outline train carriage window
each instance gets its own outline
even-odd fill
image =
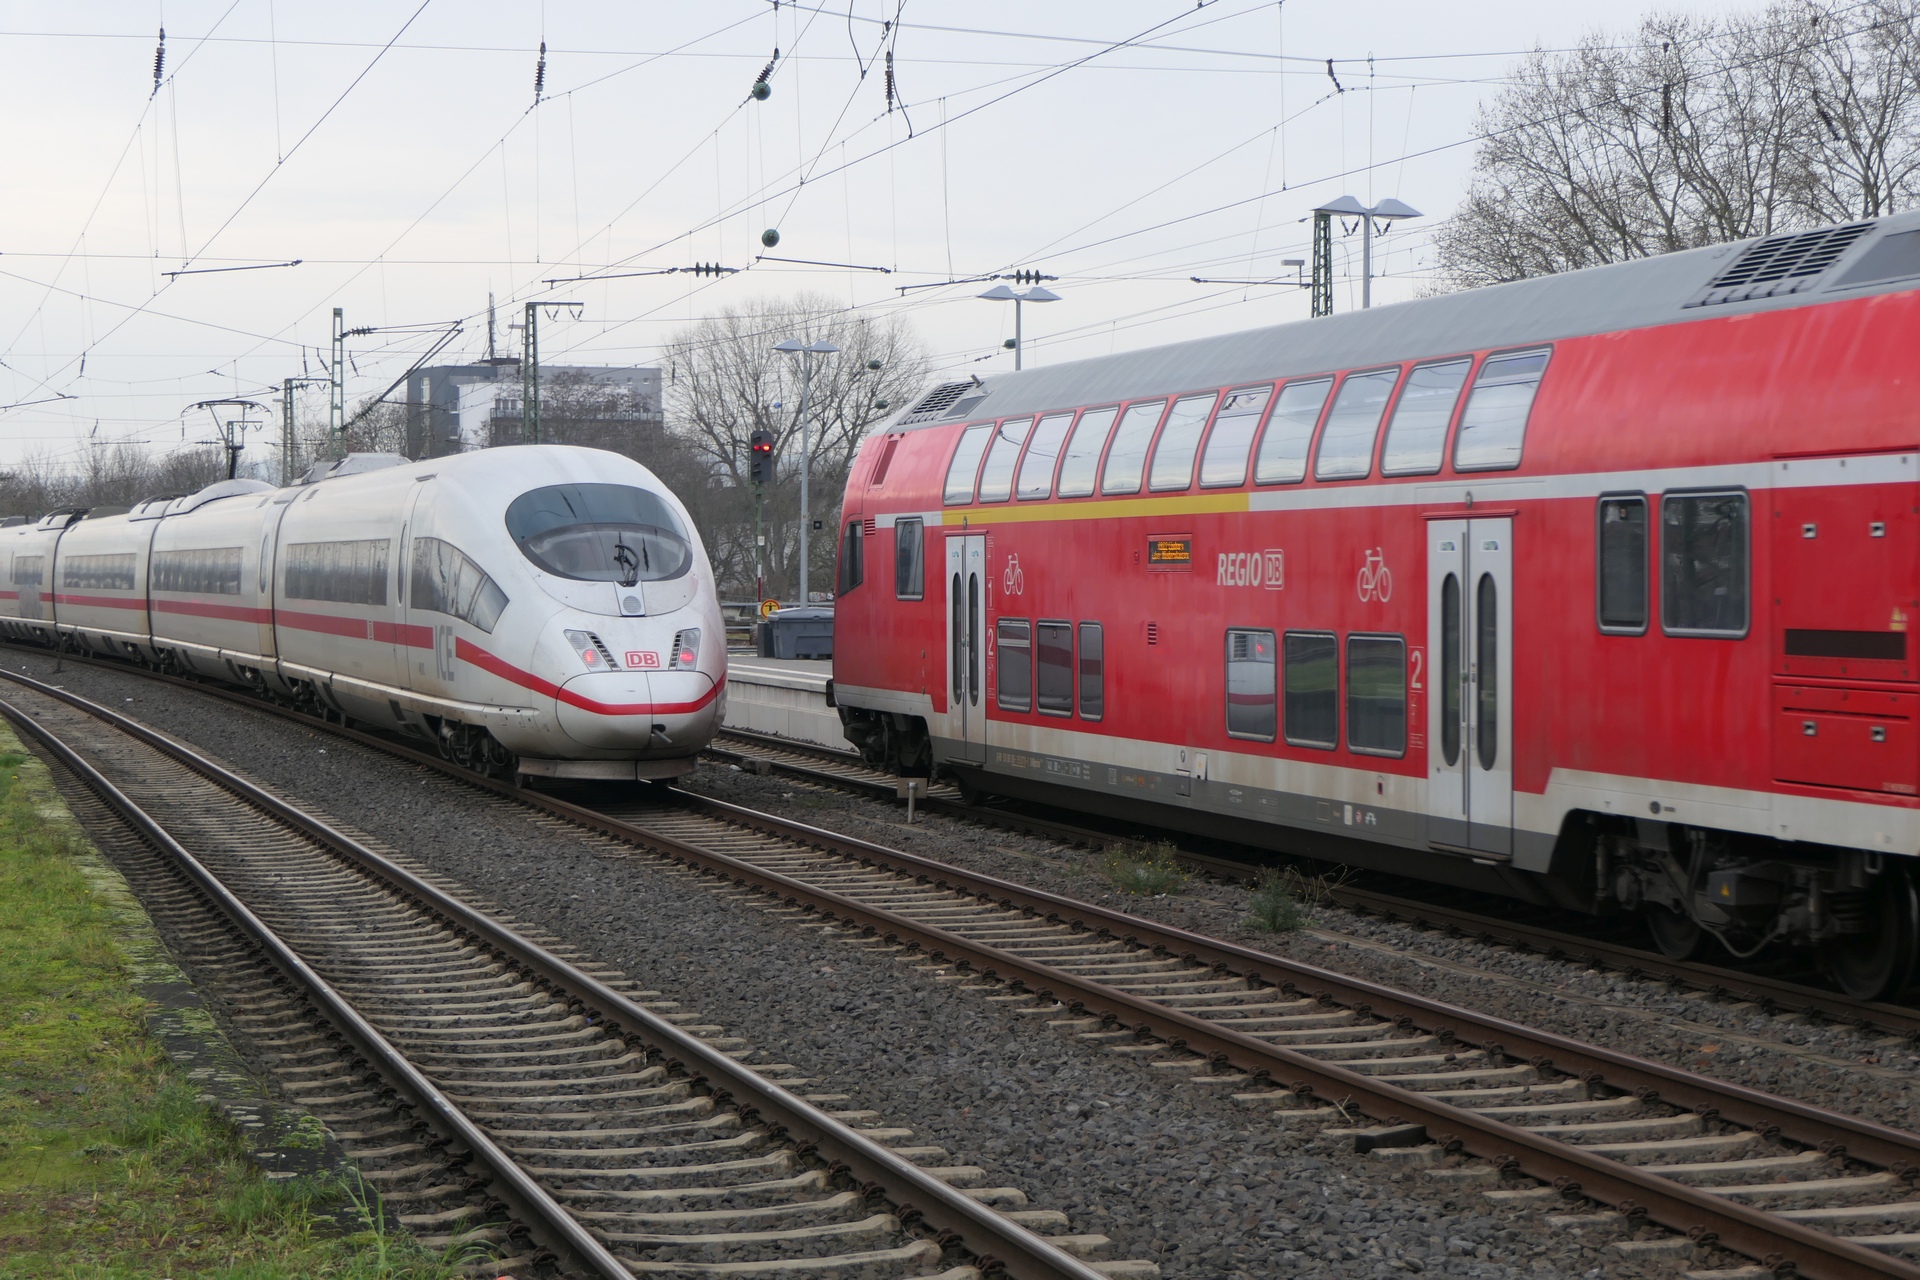
[[[1277,713],[1277,688],[1274,632],[1267,630],[1229,629],[1226,633],[1226,726],[1229,736],[1271,742],[1275,738]]]
[[[1073,628],[1071,623],[1062,621],[1051,622],[1042,620],[1036,624],[1036,664],[1037,676],[1036,699],[1039,711],[1045,715],[1069,716],[1073,708]]]
[[[542,487],[519,495],[507,506],[506,528],[523,554],[541,570],[574,580],[613,582],[626,586],[681,577],[694,565],[694,552],[678,514],[661,495],[632,486],[607,483],[572,483]]]
[[[1491,573],[1482,573],[1476,587],[1474,672],[1475,698],[1475,749],[1482,770],[1492,770],[1499,758],[1499,681],[1495,675],[1498,671],[1498,589]]]
[[[1332,385],[1332,378],[1315,378],[1287,383],[1282,390],[1260,443],[1255,470],[1255,482],[1261,485],[1295,483],[1305,480],[1308,449]]]
[[[136,585],[136,555],[132,553],[103,554],[67,556],[60,560],[60,576],[63,589],[132,591]]]
[[[1030,418],[1007,419],[995,432],[981,473],[978,488],[978,502],[1005,502],[1011,495],[1015,464],[1034,421]]]
[[[1149,488],[1155,491],[1175,491],[1187,489],[1192,483],[1195,456],[1208,419],[1219,397],[1216,392],[1176,400],[1156,443],[1149,473]]]
[[[1459,471],[1513,469],[1520,464],[1527,422],[1549,355],[1549,349],[1540,348],[1524,351],[1500,353],[1487,357],[1474,381],[1461,420],[1454,448],[1453,467]]]
[[[1115,432],[1101,475],[1101,494],[1127,494],[1140,492],[1147,450],[1167,404],[1166,399],[1130,404]]]
[[[12,581],[15,586],[31,586],[38,587],[44,585],[44,555],[16,555],[12,562]]]
[[[1100,721],[1104,715],[1104,650],[1102,625],[1095,622],[1081,622],[1078,626],[1078,693],[1080,718],[1085,721]]]
[[[1647,499],[1641,495],[1600,497],[1597,508],[1597,616],[1600,629],[1606,632],[1640,634],[1648,627],[1649,552]]]
[[[1315,478],[1321,480],[1365,478],[1371,471],[1374,447],[1385,408],[1401,372],[1395,368],[1348,375],[1341,384],[1320,439],[1315,464]]]
[[[466,621],[490,634],[509,601],[503,590],[463,552],[442,539],[416,536],[412,543],[409,605],[411,609],[438,612]]]
[[[836,594],[844,595],[861,585],[864,579],[863,552],[864,548],[863,519],[856,518],[847,522],[844,528],[839,561]]]
[[[243,547],[156,550],[151,559],[149,581],[151,590],[181,593],[239,595],[242,591]]]
[[[1094,491],[1100,457],[1118,412],[1115,406],[1084,411],[1071,435],[1061,467],[1056,492],[1061,497],[1090,496]]]
[[[902,600],[921,600],[924,595],[924,522],[918,518],[902,518],[895,521],[895,575],[896,597]]]
[[[1338,745],[1338,643],[1333,633],[1287,632],[1284,637],[1284,738],[1289,744],[1331,750]]]
[[[1201,463],[1200,482],[1202,487],[1236,487],[1245,483],[1251,446],[1263,412],[1272,399],[1272,387],[1241,388],[1229,392],[1216,415]]]
[[[1001,710],[1024,712],[1032,710],[1034,676],[1031,631],[1031,624],[1025,619],[1002,618],[996,622],[997,670],[996,686],[997,704]]]
[[[1462,717],[1462,608],[1461,585],[1458,577],[1449,572],[1442,583],[1441,661],[1439,675],[1441,705],[1440,722],[1442,753],[1447,766],[1453,767],[1459,761]]]
[[[994,423],[982,423],[967,427],[961,436],[947,474],[944,487],[944,504],[949,505],[965,504],[973,501],[976,476],[993,428]]]
[[[1662,622],[1667,634],[1734,637],[1746,634],[1749,616],[1749,524],[1747,495],[1743,492],[1668,494],[1662,500]]]
[[[1407,717],[1406,648],[1403,636],[1350,635],[1347,640],[1347,735],[1351,752],[1399,757],[1405,755],[1407,740]]]
[[[1039,420],[1020,464],[1015,494],[1021,501],[1043,499],[1051,496],[1055,469],[1067,431],[1073,420],[1072,413],[1047,415]]]
[[[289,598],[349,604],[383,606],[388,603],[389,539],[374,539],[290,544],[286,549],[285,595]]]
[[[1437,473],[1441,468],[1446,434],[1472,362],[1470,357],[1414,366],[1391,416],[1382,461],[1382,475],[1417,475]]]

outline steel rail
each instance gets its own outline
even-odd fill
[[[1366,1113],[1389,1122],[1424,1124],[1442,1145],[1466,1151],[1689,1235],[1822,1280],[1898,1277],[1920,1280],[1920,1266],[1414,1092],[888,911],[569,802],[470,774],[433,757],[354,730],[343,731],[356,740],[433,766],[583,825],[822,913],[823,917],[917,946],[939,960],[1023,987],[1263,1079],[1284,1079],[1296,1093],[1350,1100]],[[1338,974],[721,802],[679,793],[693,806],[821,848],[929,877],[997,903],[1051,908],[1063,921],[1099,919],[1106,935],[1175,955],[1299,990],[1303,978],[1328,997],[1379,1016],[1408,1018],[1441,1032],[1468,1027],[1487,1035],[1481,1049],[1510,1057],[1507,1041],[1541,1049],[1538,1066],[1585,1072],[1618,1087],[1648,1087],[1668,1102],[1903,1171],[1920,1163],[1920,1136],[1581,1043]],[[94,713],[88,700],[9,672],[1,675]],[[186,750],[131,721],[137,736]]]
[[[1680,982],[1696,989],[1794,1011],[1813,1013],[1832,1021],[1920,1038],[1920,1010],[1878,1001],[1857,1001],[1838,992],[1695,961],[1678,961],[1644,949],[1523,924],[1354,885],[1334,885],[1326,893],[1334,903],[1364,913],[1462,931],[1468,935],[1516,944],[1541,953],[1585,960],[1625,972]],[[1066,822],[930,795],[917,801],[919,809],[1096,848],[1121,841],[1117,836]],[[775,772],[879,799],[894,800],[898,793],[889,782],[753,756],[752,752],[709,746],[707,754],[736,761],[765,760]],[[723,735],[749,744],[868,769],[858,757],[746,730],[726,729]],[[1229,879],[1253,881],[1261,865],[1181,850],[1178,859],[1201,872]]]
[[[660,1049],[669,1065],[708,1085],[718,1101],[741,1106],[743,1118],[766,1121],[773,1132],[814,1150],[862,1183],[885,1190],[903,1218],[917,1218],[939,1231],[951,1231],[979,1258],[982,1271],[998,1264],[1012,1276],[1048,1280],[1104,1280],[1102,1273],[918,1167],[877,1142],[785,1090],[572,965],[316,818],[160,732],[83,697],[10,672],[2,677],[79,709],[154,749],[302,833],[391,886],[415,904],[446,919],[462,935],[503,955],[634,1040]],[[193,858],[138,809],[107,781],[36,721],[0,699],[0,714],[5,714],[118,799],[110,801],[144,832],[154,833],[177,858]],[[475,1137],[460,1133],[460,1140],[488,1152],[489,1167],[499,1160],[541,1198],[542,1191],[382,1039],[382,1063],[390,1056],[432,1097],[451,1110]],[[545,1202],[615,1267],[621,1264],[550,1198]],[[196,877],[217,888],[209,890],[245,909],[195,860]],[[322,982],[281,944],[280,948],[299,968],[301,985]],[[379,1035],[335,995],[333,1001],[372,1037]],[[623,1267],[605,1274],[625,1279],[631,1274]],[[248,928],[267,931],[257,920]]]

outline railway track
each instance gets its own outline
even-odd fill
[[[1096,1238],[1040,1235],[1024,1226],[1060,1227],[1063,1214],[992,1207],[1025,1199],[1016,1189],[967,1187],[979,1174],[864,1112],[827,1110],[839,1097],[803,1098],[792,1066],[746,1066],[729,1052],[744,1048],[639,984],[472,908],[422,877],[181,745],[78,696],[10,676],[18,688],[0,711],[133,833],[131,878],[197,951],[198,968],[223,976],[246,1028],[290,1094],[303,1102],[357,1155],[390,1211],[432,1243],[483,1242],[503,1251],[509,1271],[552,1267],[606,1277],[784,1274],[974,1278],[996,1263],[1011,1277],[1096,1280],[1104,1273],[1067,1251],[1098,1248]],[[1108,1265],[1106,1274],[1153,1274],[1139,1264]]]
[[[1736,1001],[1753,1001],[1767,1011],[1801,1013],[1832,1023],[1920,1040],[1920,1009],[1886,1002],[1861,1002],[1820,986],[1698,962],[1674,961],[1652,951],[1619,942],[1521,922],[1352,883],[1336,883],[1325,889],[1329,900],[1358,913],[1543,954],[1654,981],[1666,982]],[[709,751],[709,755],[890,802],[897,797],[897,779],[865,765],[854,755],[749,732],[727,729]],[[917,804],[927,811],[1088,848],[1130,842],[1115,833],[989,804],[968,804],[952,785],[935,784]],[[1252,883],[1260,868],[1253,863],[1184,850],[1180,859],[1207,876]]]
[[[771,894],[795,921],[862,945],[896,948],[925,971],[992,989],[1003,1008],[1233,1095],[1285,1125],[1320,1125],[1353,1137],[1356,1148],[1476,1185],[1494,1198],[1547,1208],[1553,1229],[1618,1233],[1617,1248],[1629,1257],[1693,1257],[1701,1245],[1721,1245],[1758,1265],[1694,1272],[1703,1276],[1920,1277],[1919,1199],[1920,1135],[1911,1134],[985,876],[710,799],[679,793],[588,807],[550,794],[528,793],[445,766],[472,783],[692,867],[720,892]],[[353,729],[333,731],[422,764],[433,758]]]

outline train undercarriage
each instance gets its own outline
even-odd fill
[[[1808,955],[1848,995],[1861,1000],[1890,999],[1911,982],[1920,954],[1920,892],[1905,859],[1857,850],[1768,839],[1659,821],[1573,813],[1552,862],[1556,883],[1542,885],[1537,900],[1599,916],[1634,915],[1643,920],[1656,948],[1671,959],[1743,963],[1790,948]],[[953,771],[936,763],[926,721],[906,714],[843,706],[839,708],[845,734],[868,766],[911,777]],[[979,769],[953,774],[966,794],[994,788],[992,776]],[[1168,826],[1198,829],[1175,816]],[[1361,865],[1384,866],[1377,857]],[[1537,882],[1548,878],[1513,874]]]

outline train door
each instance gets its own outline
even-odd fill
[[[422,505],[419,500],[426,484],[432,482],[430,476],[414,482],[400,506],[401,522],[395,544],[397,567],[394,577],[397,592],[392,607],[393,636],[398,688],[420,688],[426,681],[424,667],[435,634],[425,614],[410,616],[411,577],[413,568],[413,543],[423,532],[419,526]]]
[[[1512,676],[1512,520],[1500,519],[1430,521],[1428,525],[1429,656],[1434,669],[1434,694],[1429,701],[1429,830],[1432,843],[1500,856],[1512,855]]]
[[[951,535],[946,542],[948,621],[948,681],[950,730],[957,729],[961,743],[957,761],[984,765],[986,757],[986,707],[983,695],[985,644],[985,534]]]

